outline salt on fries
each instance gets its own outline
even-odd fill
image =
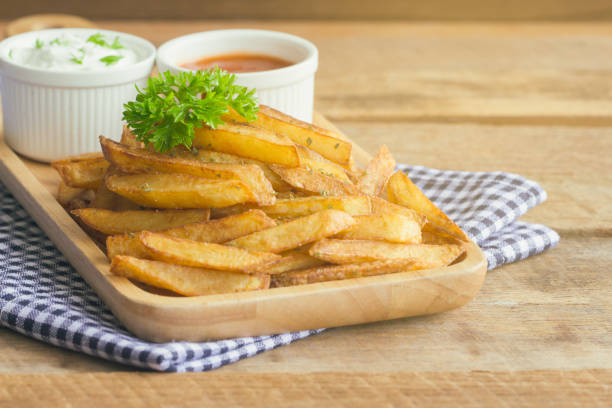
[[[256,121],[246,124],[234,110],[224,117],[226,123],[214,129],[205,126],[195,129],[192,150],[178,146],[162,154],[143,144],[125,127],[120,144],[100,136],[103,154],[91,154],[68,158],[53,163],[61,177],[57,198],[83,226],[104,238],[112,273],[187,296],[237,292],[403,272],[426,274],[426,270],[450,265],[464,253],[467,236],[419,190],[403,172],[394,172],[395,160],[384,145],[364,170],[355,169],[351,155],[351,145],[334,133],[294,119],[263,105]]]

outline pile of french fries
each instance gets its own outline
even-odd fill
[[[214,129],[204,127],[196,130],[192,149],[176,148],[163,155],[139,143],[126,127],[120,144],[100,136],[102,152],[72,157],[51,163],[61,176],[57,199],[106,251],[114,274],[183,295],[190,296],[246,291],[443,267],[455,262],[465,251],[466,235],[416,187],[404,173],[395,170],[395,161],[384,145],[363,171],[355,167],[351,152],[352,145],[336,133],[297,120],[262,105],[256,122],[242,124],[238,115],[230,112],[224,119],[226,124]]]

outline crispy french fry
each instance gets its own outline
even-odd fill
[[[422,228],[427,222],[427,217],[424,215],[412,209],[408,208],[395,204],[389,202],[381,198],[370,196],[372,207],[372,214],[399,214],[404,216],[417,222]]]
[[[357,188],[349,182],[340,180],[331,176],[324,175],[311,169],[299,168],[291,168],[275,165],[270,165],[271,169],[280,176],[282,180],[299,190],[325,196],[331,196],[354,195],[358,194]]]
[[[421,243],[421,230],[419,224],[415,221],[402,215],[393,213],[387,214],[378,214],[353,217],[357,223],[350,228],[336,235],[336,238],[358,240],[374,240],[391,242],[396,243],[409,243],[416,244]]]
[[[302,252],[298,249],[289,251],[282,253],[282,258],[278,261],[262,269],[262,272],[268,274],[273,275],[283,273],[290,271],[303,269],[316,267],[325,264],[326,262]]]
[[[144,148],[144,143],[141,142],[137,140],[136,135],[133,134],[127,125],[124,125],[120,142],[124,145],[132,147],[140,148]]]
[[[75,210],[70,213],[80,219],[83,223],[96,230],[109,235],[123,234],[145,230],[153,231],[166,229],[191,223],[204,221],[208,220],[209,214],[209,210],[168,210],[164,211],[148,210],[124,211],[117,212],[109,210],[90,208]]]
[[[441,231],[437,230],[430,231],[426,230],[422,230],[422,244],[434,244],[439,245],[450,244],[461,245],[462,241],[451,235]]]
[[[420,189],[401,171],[397,171],[389,179],[387,186],[388,199],[392,202],[412,209],[423,214],[427,217],[429,223],[437,228],[454,236],[464,241],[469,240],[465,233],[422,193]]]
[[[240,214],[216,220],[207,221],[188,224],[178,227],[158,231],[169,236],[202,242],[221,243],[255,232],[275,226],[276,222],[267,216],[261,210],[251,210]],[[145,247],[141,243],[136,234],[128,234],[122,235],[109,236],[106,241],[107,253],[110,260],[117,255],[128,255],[140,258],[147,258],[148,254]]]
[[[271,276],[271,287],[282,287],[313,283],[348,279],[417,270],[425,269],[428,267],[417,261],[412,259],[379,261],[356,264],[336,265],[317,267],[309,269],[297,270]]]
[[[276,204],[260,208],[270,216],[276,218],[292,218],[305,216],[311,214],[327,209],[331,209],[343,211],[351,215],[365,215],[371,213],[371,206],[369,197],[365,196],[345,196],[329,197],[314,196],[310,197],[299,197],[292,199],[277,200]]]
[[[260,167],[252,164],[206,163],[198,160],[171,156],[122,145],[100,135],[100,142],[106,159],[114,165],[121,171],[127,173],[157,172],[164,173],[177,173],[212,179],[239,180],[253,193],[256,202],[261,205],[270,205],[275,203],[274,191],[271,184],[266,178]]]
[[[333,263],[342,264],[368,262],[374,261],[411,258],[425,264],[430,268],[442,267],[450,264],[466,250],[462,245],[437,245],[415,244],[400,244],[377,241],[324,239],[318,242],[310,249],[309,254],[320,259]]]
[[[180,265],[215,269],[217,270],[247,272],[255,270],[279,260],[281,256],[266,252],[258,252],[212,243],[207,243],[172,237],[159,233],[144,231],[139,234],[140,241],[154,260]]]
[[[249,250],[258,251],[263,251],[276,253],[292,249],[336,234],[352,226],[355,222],[351,216],[344,212],[335,210],[324,210],[314,214],[293,220],[271,228],[244,236],[228,242],[225,244]]]
[[[242,157],[228,153],[218,152],[212,150],[196,149],[191,151],[176,149],[174,153],[179,157],[190,158],[194,158],[197,160],[208,163],[250,164],[258,165],[263,171],[265,176],[270,182],[274,190],[280,192],[289,191],[291,190],[291,186],[285,182],[275,173],[271,170],[267,164],[257,160]]]
[[[119,211],[136,210],[141,208],[137,204],[109,190],[103,182],[95,192],[94,198],[91,203],[91,208],[105,209],[115,211]]]
[[[65,184],[71,187],[87,189],[96,189],[102,182],[109,164],[104,158],[101,153],[91,153],[70,157],[52,162],[51,166],[58,172]]]
[[[357,184],[358,188],[365,194],[376,196],[380,195],[387,181],[394,171],[396,162],[387,148],[386,145],[382,145],[378,153],[369,163],[364,173],[360,178]]]
[[[111,175],[106,177],[106,185],[108,189],[142,206],[154,208],[198,208],[225,207],[240,203],[252,202],[256,199],[246,186],[240,180],[218,180],[206,179],[184,174],[134,174],[132,175]]]
[[[345,170],[339,165],[329,161],[317,153],[301,145],[296,145],[300,157],[301,167],[314,172],[339,179],[347,182],[351,182]]]
[[[157,287],[167,289],[186,296],[195,296],[239,292],[255,290],[268,288],[270,280],[269,275],[252,275],[176,265],[155,261],[139,259],[127,256],[116,256],[112,261],[110,270],[113,274],[136,280]]]
[[[216,130],[207,127],[196,128],[193,143],[194,147],[214,150],[233,154],[262,161],[262,162],[279,164],[290,167],[299,167],[300,161],[296,147],[288,138],[269,131],[246,124],[232,123],[218,126]]]
[[[338,163],[346,167],[350,164],[352,145],[348,142],[344,141],[333,132],[293,118],[265,105],[260,105],[257,119],[253,124],[271,131],[288,136],[293,142],[307,147],[333,162]],[[236,115],[231,118],[240,121],[245,120]]]
[[[67,206],[73,200],[78,198],[85,199],[83,198],[89,190],[78,188],[71,187],[66,184],[61,180],[58,186],[57,199],[59,203],[63,206]]]

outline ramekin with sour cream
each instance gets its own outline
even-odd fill
[[[159,72],[169,71],[176,73],[189,70],[181,65],[209,57],[230,54],[261,54],[279,58],[292,62],[290,66],[266,71],[243,73],[236,73],[236,83],[251,88],[255,88],[259,103],[267,105],[306,122],[312,122],[314,95],[314,79],[318,64],[318,50],[311,42],[296,36],[280,32],[249,29],[231,29],[202,32],[183,36],[164,43],[158,50],[157,65]]]
[[[0,42],[0,94],[2,98],[4,133],[5,140],[16,152],[33,159],[46,162],[73,155],[100,150],[98,136],[103,135],[115,139],[120,136],[123,124],[122,120],[123,104],[134,99],[137,93],[135,86],[144,87],[153,67],[156,53],[155,47],[147,40],[125,33],[96,29],[51,29],[30,32],[13,36]]]

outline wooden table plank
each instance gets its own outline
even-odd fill
[[[418,407],[425,406],[448,407],[477,407],[510,406],[506,403],[511,400],[511,406],[548,407],[561,408],[566,407],[607,406],[612,396],[612,370],[553,371],[540,370],[523,372],[452,372],[373,374],[365,372],[351,373],[325,373],[276,375],[258,374],[225,374],[221,373],[173,375],[169,374],[109,374],[99,373],[79,375],[0,375],[0,401],[12,401],[9,406],[29,407],[40,406],[41,401],[50,406],[89,407],[93,400],[97,405],[107,407],[137,407],[166,406],[197,407],[213,405],[217,406],[245,406],[262,407],[291,405],[295,407],[318,406],[361,407],[384,406]]]

